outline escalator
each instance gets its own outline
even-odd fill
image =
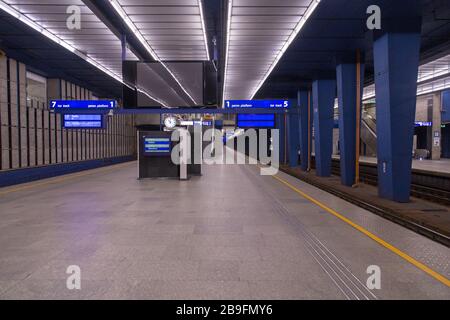
[[[377,152],[377,144],[376,123],[375,108],[366,108],[362,110],[361,127],[361,139],[365,146],[365,150],[364,155],[369,156],[376,156]]]

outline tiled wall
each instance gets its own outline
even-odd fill
[[[1,125],[0,138],[1,155],[0,159],[0,170],[23,168],[58,163],[107,158],[131,155],[135,154],[136,131],[134,127],[134,119],[132,115],[115,115],[107,118],[107,129],[103,130],[89,129],[66,130],[61,127],[61,115],[50,112],[47,103],[38,103],[34,101],[27,101],[26,94],[26,65],[4,56],[0,56],[0,121]],[[61,79],[47,79],[47,99],[92,99],[92,93],[86,89]]]

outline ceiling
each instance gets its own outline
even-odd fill
[[[19,20],[0,10],[0,49],[6,52],[6,56],[20,61],[27,65],[28,70],[48,78],[61,78],[83,87],[89,88],[96,96],[103,97],[120,98],[122,94],[122,83],[112,77],[84,59],[34,30],[30,28]]]
[[[362,50],[366,69],[365,84],[373,83],[372,37],[365,26],[367,5],[380,4],[384,16],[413,16],[419,13],[423,16],[422,33],[421,64],[425,64],[447,55],[450,49],[450,7],[447,0],[409,0],[407,10],[402,1],[382,0],[323,0],[316,6],[317,0],[91,0],[0,0],[0,6],[5,3],[24,16],[18,19],[0,10],[0,47],[9,55],[25,62],[46,77],[62,77],[90,88],[100,96],[121,97],[122,75],[122,54],[121,37],[126,34],[127,46],[126,58],[132,60],[161,61],[178,96],[172,100],[177,101],[181,98],[185,105],[193,105],[188,83],[169,67],[169,61],[200,61],[217,59],[216,64],[219,72],[220,92],[227,99],[273,98],[295,98],[298,88],[309,88],[313,79],[320,77],[334,76],[336,65],[341,57],[354,56],[356,49]],[[79,5],[82,16],[82,30],[70,30],[66,28],[67,8],[71,5]],[[436,75],[439,68],[448,61],[443,58],[421,70],[423,78],[428,73]],[[40,27],[29,28],[27,19]]]
[[[444,90],[450,88],[450,55],[447,55],[427,63],[420,65],[418,69],[418,79],[417,94],[424,94],[440,90]],[[375,98],[375,84],[370,84],[364,88],[363,100],[367,100]]]
[[[194,60],[209,60],[209,52],[207,48],[207,43],[204,20],[203,0],[118,0],[119,4],[141,34],[148,43],[156,55],[156,60],[171,61]]]
[[[380,6],[383,20],[400,17],[408,18],[422,15],[421,65],[449,53],[450,51],[450,7],[447,0],[407,0],[408,8],[404,7],[405,1],[379,0],[322,0],[295,40],[285,53],[277,66],[257,93],[256,98],[295,98],[299,88],[309,88],[313,79],[321,77],[334,77],[337,63],[339,59],[354,57],[357,49],[364,53],[365,71],[365,84],[373,84],[373,55],[372,50],[373,36],[366,26],[366,10],[369,5],[376,4]]]
[[[283,55],[284,51],[295,36],[298,25],[307,19],[306,13],[312,11],[317,4],[317,0],[229,0],[227,30],[224,90],[224,99],[251,99],[269,74],[279,58]]]
[[[52,34],[63,40],[81,53],[91,58],[120,79],[122,75],[122,49],[121,42],[99,19],[81,0],[4,0],[4,2]],[[77,5],[81,10],[81,29],[70,30],[67,26],[66,22],[68,17],[67,8],[72,5]],[[127,55],[128,59],[138,59],[129,49]]]

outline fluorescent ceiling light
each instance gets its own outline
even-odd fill
[[[140,42],[150,54],[154,60],[160,62],[162,65],[169,73],[181,88],[184,92],[194,103],[194,104],[198,104],[196,101],[184,87],[176,76],[165,63],[161,60],[157,54],[149,44],[137,27],[136,27],[134,23],[130,18],[117,0],[109,0],[112,6],[119,15],[134,34]]]
[[[274,11],[281,10],[282,14],[274,13],[272,17],[269,9],[267,15],[269,20],[272,18],[283,23],[283,16],[298,15],[299,19],[292,27],[288,35],[272,36],[270,40],[265,39],[263,34],[260,35],[264,40],[258,40],[257,35],[255,39],[248,40],[249,45],[243,40],[231,39],[231,31],[234,31],[233,36],[240,37],[242,31],[244,35],[243,38],[252,36],[244,33],[249,30],[259,30],[261,22],[255,22],[255,26],[251,29],[251,23],[244,29],[238,27],[234,29],[233,24],[239,24],[239,21],[234,22],[234,18],[233,9],[240,8],[240,4],[233,8],[233,0],[228,0],[228,12],[226,42],[223,99],[253,99],[272,72],[289,47],[295,39],[307,21],[313,13],[319,4],[321,0],[312,0],[304,12],[294,6],[291,13],[287,13],[284,6],[278,5],[276,0],[272,0]],[[266,42],[268,47],[272,46],[274,47],[263,49],[274,54],[265,55],[260,59],[261,63],[257,64],[257,60],[247,59],[247,52],[252,52],[253,46],[256,46],[252,42]],[[251,13],[239,13],[235,17],[244,16],[254,17]],[[231,54],[230,50],[230,42],[235,49]],[[239,46],[244,47],[244,54],[241,54]],[[241,84],[238,83],[241,78],[245,78]],[[257,50],[264,50],[257,46],[256,45]],[[228,96],[231,94],[238,95],[233,97]],[[230,64],[229,58],[230,54],[232,60]],[[276,37],[280,38],[276,40],[271,40]],[[258,8],[257,4],[253,5]],[[236,45],[232,42],[236,41]],[[238,57],[242,56],[242,60]]]
[[[225,105],[225,101],[226,97],[225,98],[227,79],[228,69],[229,53],[230,31],[231,33],[231,24],[232,8],[233,0],[229,0],[228,2],[227,17],[227,23],[226,42],[226,46],[225,53],[226,51],[225,60],[224,79],[223,96],[222,107],[226,106]]]
[[[298,34],[301,30],[306,22],[319,4],[321,0],[314,0],[311,4],[307,9],[305,13],[300,20],[279,53],[278,54],[269,69],[266,73],[264,77],[258,85],[252,95],[250,99],[253,99],[256,94],[262,86],[271,73],[278,63],[288,48],[295,39]]]
[[[2,1],[0,1],[0,9],[1,9],[40,33],[49,39],[60,45],[71,52],[75,54],[81,58],[94,66],[119,82],[123,83],[121,76],[112,71],[105,67],[99,62],[95,59],[86,54],[83,53],[45,28],[43,27],[15,9]]]
[[[167,108],[171,108],[165,102],[152,95],[145,90],[141,88],[137,87],[136,89],[137,91],[142,93],[151,99],[157,102],[163,106]]]
[[[208,45],[206,29],[205,24],[204,14],[203,9],[203,2],[202,0],[198,0],[199,9],[201,18],[201,23],[203,32],[203,36],[205,44],[205,48],[207,56],[207,60],[209,61],[210,59],[209,49]]]

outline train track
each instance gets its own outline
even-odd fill
[[[380,205],[374,202],[369,202],[355,197],[348,193],[341,191],[337,188],[328,185],[306,175],[298,174],[288,168],[281,168],[281,170],[323,190],[356,205],[394,222],[438,242],[439,242],[450,248],[450,236],[437,229],[432,226],[425,225],[406,216],[399,214],[395,209]],[[422,180],[429,184],[439,185],[439,187],[430,187],[420,183],[413,183],[411,187],[411,195],[434,203],[450,205],[450,192],[443,190],[440,186],[450,182],[450,177],[447,177],[425,172],[413,172],[413,180],[419,181]],[[376,165],[368,164],[369,165],[361,164],[360,169],[360,177],[361,182],[372,185],[377,185]],[[333,160],[332,171],[332,175],[340,176],[339,165],[339,160]],[[312,168],[315,168],[314,161],[312,161]]]
[[[450,206],[450,176],[443,174],[442,175],[421,170],[413,170],[412,175],[411,192],[411,196],[426,200],[435,203]],[[376,164],[360,163],[360,178],[361,182],[371,185],[376,186],[378,185],[378,181],[377,168]],[[332,174],[340,177],[340,164],[338,159],[333,159],[332,164]],[[315,165],[313,160],[313,169]]]

